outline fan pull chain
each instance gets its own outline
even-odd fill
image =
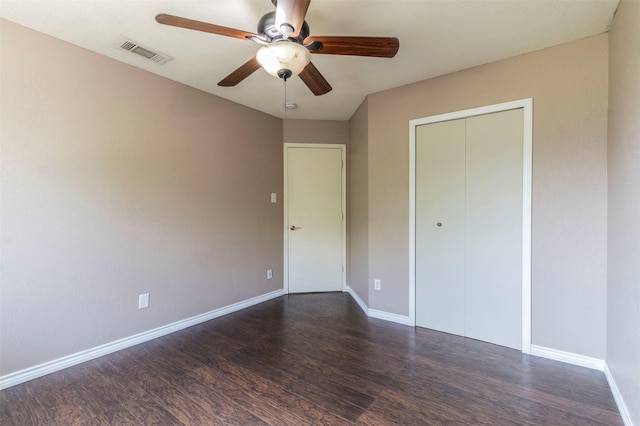
[[[287,88],[286,79],[283,79],[284,91],[284,101],[283,105],[284,109],[284,118],[286,121],[287,117],[287,106],[286,108],[287,102]]]

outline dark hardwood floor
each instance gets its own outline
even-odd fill
[[[192,424],[196,425],[235,424],[302,425],[306,424],[417,425],[463,424],[478,425],[618,425],[622,423],[603,373],[527,355],[511,349],[420,328],[412,328],[366,317],[350,296],[338,293],[285,296],[262,304],[8,389],[0,391],[0,425],[72,424]]]

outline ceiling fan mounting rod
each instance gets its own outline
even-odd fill
[[[260,18],[257,25],[257,33],[263,35],[267,38],[267,42],[282,40],[289,40],[297,42],[300,44],[309,36],[310,32],[308,24],[304,21],[298,35],[296,36],[292,36],[295,30],[290,24],[286,23],[282,24],[279,28],[276,24],[276,12],[269,12]]]
[[[292,33],[294,32],[294,28],[290,25],[286,23],[280,26],[279,30],[284,40],[287,40]]]

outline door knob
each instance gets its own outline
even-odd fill
[[[299,229],[301,228],[294,225],[291,225],[290,230],[294,231],[298,229]]]
[[[435,224],[439,227],[442,227],[442,223],[441,222],[437,222],[437,224]]]

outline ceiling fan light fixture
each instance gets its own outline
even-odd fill
[[[310,61],[310,54],[306,47],[294,42],[284,41],[278,41],[261,47],[256,54],[256,59],[265,70],[270,74],[285,79],[298,74],[303,71]]]

